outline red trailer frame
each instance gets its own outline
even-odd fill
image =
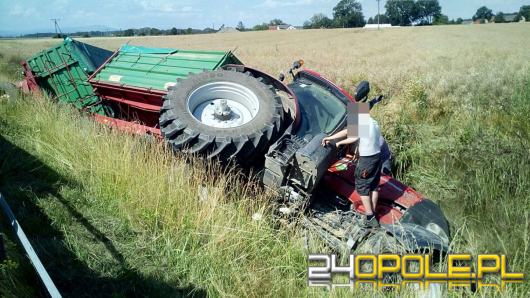
[[[107,63],[106,61],[101,67],[94,72],[88,79],[89,83],[93,86],[96,94],[100,97],[103,102],[111,103],[118,114],[116,118],[109,117],[98,115],[94,117],[96,121],[125,131],[142,134],[147,133],[156,135],[161,137],[161,133],[158,125],[160,110],[163,103],[163,96],[167,95],[168,91],[157,90],[159,89],[133,87],[122,84],[96,80],[95,76]],[[256,69],[250,67],[239,65],[225,65],[224,68],[242,68],[241,71],[249,71],[257,77],[263,77],[267,78],[272,82],[274,87],[289,94],[295,102],[295,126],[299,121],[299,113],[298,104],[296,96],[286,85],[269,75]],[[110,61],[119,52],[116,52],[107,60]]]

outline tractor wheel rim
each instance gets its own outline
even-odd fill
[[[204,85],[194,90],[187,99],[187,106],[189,111],[197,121],[209,126],[219,128],[232,128],[241,126],[249,122],[256,117],[259,110],[259,100],[256,94],[246,87],[240,84],[231,82],[212,82]]]

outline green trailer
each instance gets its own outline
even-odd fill
[[[66,37],[63,42],[55,46],[40,52],[28,59],[26,63],[40,88],[44,90],[53,98],[61,103],[74,105],[76,108],[99,114],[107,114],[93,88],[87,80],[89,76],[97,70],[105,61],[111,57],[113,53],[110,51],[96,47],[74,40],[70,37]]]
[[[163,91],[167,91],[168,87],[176,84],[179,79],[186,79],[189,74],[200,73],[206,71],[211,71],[227,64],[235,64],[242,65],[241,61],[234,56],[232,52],[218,51],[206,51],[188,50],[169,48],[151,48],[139,46],[123,45],[114,57],[99,70],[90,80],[92,83],[101,84],[110,84],[136,88],[153,89]]]
[[[227,65],[242,65],[241,61],[230,51],[209,51],[187,50],[171,48],[151,48],[139,46],[123,45],[116,53],[91,76],[88,80],[93,87],[105,106],[112,110],[116,119],[140,123],[152,129],[154,133],[160,134],[158,127],[160,112],[164,97],[172,87],[174,87],[191,75],[216,70]]]

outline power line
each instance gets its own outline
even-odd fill
[[[378,6],[378,16],[377,14],[378,20],[378,31],[380,28],[380,0],[377,0]]]
[[[51,18],[53,19],[49,19],[54,22],[55,32],[56,35],[59,34],[63,35],[62,34],[62,32],[59,26],[58,21],[61,19],[55,18]]]

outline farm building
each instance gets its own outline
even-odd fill
[[[269,30],[295,30],[300,29],[297,27],[292,25],[286,24],[283,24],[279,25],[269,26]]]
[[[518,13],[512,13],[508,14],[503,14],[504,22],[510,23],[512,22],[516,22],[517,20]],[[496,21],[496,17],[494,16],[491,21],[491,22],[495,22]]]
[[[372,29],[385,28],[389,28],[394,27],[390,24],[367,24],[362,28],[367,29]]]
[[[490,18],[492,19],[477,19],[473,21],[471,20],[463,20],[465,21],[461,24],[471,24],[469,23],[478,24],[482,24],[495,23],[497,22],[496,18],[498,17],[494,16]],[[508,14],[503,14],[504,22],[509,23],[520,21],[519,19],[518,21],[518,13],[512,13]]]
[[[517,19],[518,14],[516,13],[512,13],[510,14],[505,14],[504,17],[505,21],[508,22],[515,22]]]

